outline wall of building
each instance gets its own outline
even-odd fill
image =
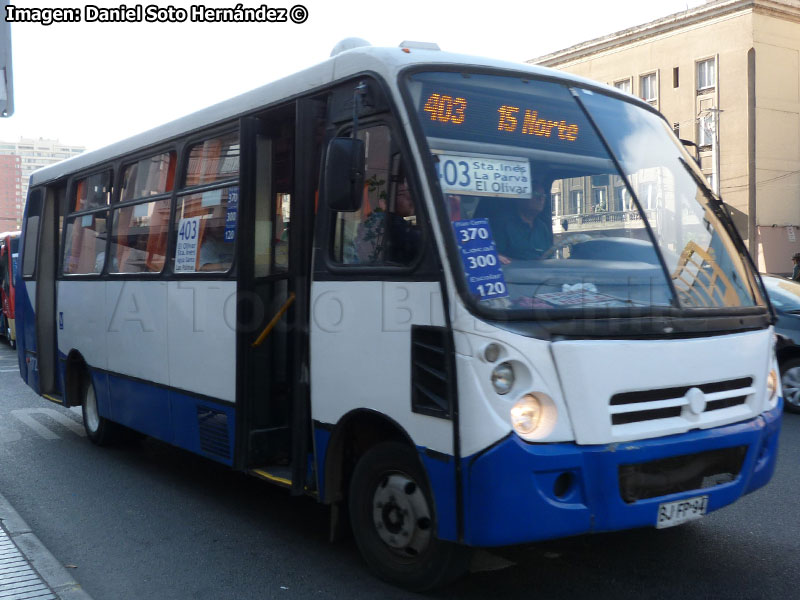
[[[759,267],[762,271],[784,273],[792,271],[791,254],[800,251],[800,138],[800,23],[766,14],[755,13],[753,33],[756,58],[756,187],[757,219],[759,234]]]
[[[22,221],[17,207],[21,186],[20,157],[13,155],[0,155],[0,231],[11,231],[19,229]]]

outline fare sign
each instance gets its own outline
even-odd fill
[[[448,194],[488,196],[515,198],[530,198],[532,193],[531,174],[530,165],[528,159],[513,157],[502,157],[433,151],[438,178],[443,191]]]
[[[468,285],[470,292],[481,300],[508,297],[508,292],[488,220],[484,218],[452,222],[460,252]]]

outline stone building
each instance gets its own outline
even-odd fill
[[[791,270],[791,255],[800,250],[800,0],[709,0],[703,5],[543,56],[527,62],[560,69],[599,81],[642,98],[658,109],[667,119],[679,137],[692,142],[710,186],[721,194],[761,271],[784,273]],[[556,225],[568,217],[579,224],[584,215],[600,212],[623,212],[629,208],[624,190],[616,190],[607,181],[592,182],[592,189],[579,191],[581,203],[574,202],[576,190],[554,190]],[[657,205],[659,198],[648,198],[647,188],[638,190],[644,208]]]

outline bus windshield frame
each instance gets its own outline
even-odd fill
[[[765,328],[771,322],[764,292],[752,263],[721,202],[709,191],[700,170],[655,109],[607,90],[561,80],[502,70],[425,66],[401,72],[400,85],[422,153],[458,290],[468,309],[479,316],[497,322],[535,322],[555,333],[573,331],[579,321],[584,334],[595,328],[586,323],[635,318],[636,333],[695,332]]]

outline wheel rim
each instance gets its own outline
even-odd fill
[[[800,365],[789,369],[784,372],[781,377],[781,384],[782,384],[784,400],[793,406],[800,408]]]
[[[83,409],[85,422],[88,429],[92,432],[96,432],[99,429],[100,419],[97,407],[96,397],[94,391],[93,386],[89,383],[86,393]]]
[[[427,500],[420,486],[410,477],[400,472],[384,476],[376,489],[373,498],[373,520],[379,537],[393,552],[406,557],[416,556],[424,552],[431,540],[432,518]]]

